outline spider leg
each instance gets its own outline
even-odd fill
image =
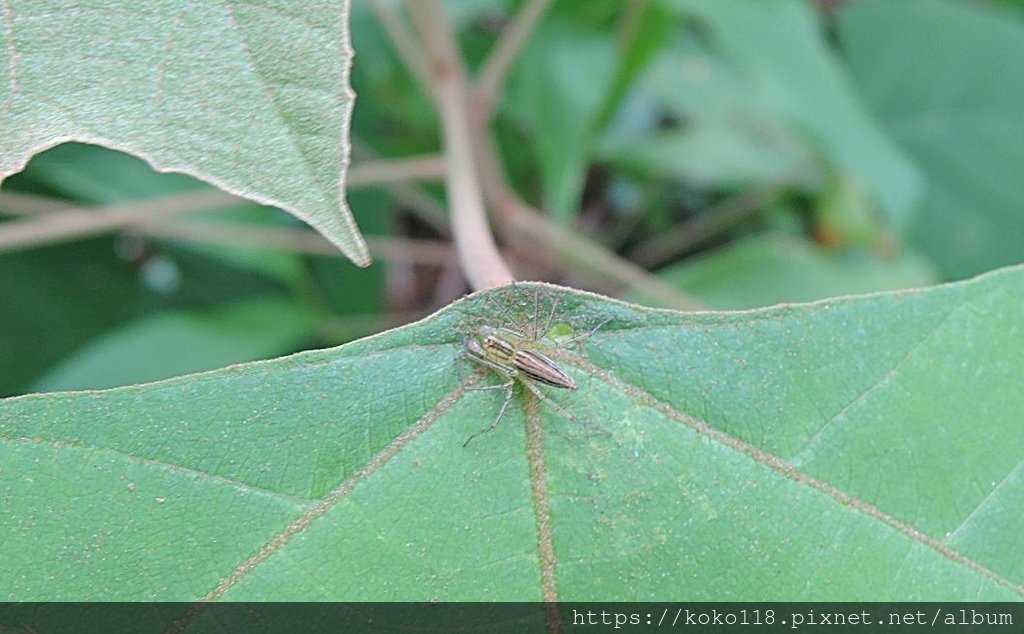
[[[514,324],[519,333],[526,337],[526,329],[524,325],[518,321],[512,313],[511,309],[501,301],[496,298],[488,297],[488,301],[493,301],[501,310],[509,321]]]
[[[542,330],[536,330],[538,324],[534,324],[535,331],[534,336],[537,341],[547,336],[555,313],[561,301],[561,297],[556,295],[552,302],[550,311]],[[536,321],[537,312],[539,312],[539,305],[535,309],[535,319]]]
[[[571,422],[583,427],[594,428],[598,429],[603,434],[610,435],[610,431],[598,424],[587,421],[582,421],[576,417],[552,399],[542,392],[540,388],[533,384],[523,380],[524,386],[528,389],[539,399],[551,407],[559,414]]]
[[[506,382],[506,383],[490,385],[480,386],[470,386],[464,389],[468,391],[482,391],[498,389],[508,389],[512,382]]]
[[[565,418],[574,423],[581,424],[577,418],[545,394],[535,385],[527,381],[522,381],[523,385],[533,393],[538,398],[549,405]]]
[[[613,318],[608,318],[601,322],[595,327],[588,331],[572,337],[566,340],[560,342],[560,345],[567,346],[590,337],[611,320]]]
[[[500,422],[511,400],[514,393],[514,379],[503,384],[492,386],[486,386],[479,389],[488,389],[503,388],[507,389],[506,396],[497,416],[491,425],[476,432],[469,436],[461,446],[465,447],[476,437],[494,430]]]

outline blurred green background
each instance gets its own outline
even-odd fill
[[[512,185],[527,202],[714,309],[737,309],[928,285],[967,277],[1024,260],[1024,1],[886,0],[875,1],[705,0],[554,2],[520,55],[505,86],[492,127]],[[351,188],[347,198],[363,233],[391,240],[369,269],[358,269],[339,255],[256,245],[243,234],[217,244],[140,229],[0,254],[0,397],[35,391],[112,387],[341,343],[434,311],[467,290],[452,258],[416,257],[414,240],[445,240],[443,188],[435,181],[403,194],[384,188]],[[441,150],[436,110],[403,66],[366,1],[353,6],[354,161],[433,154]],[[186,176],[154,173],[142,160],[96,146],[66,143],[41,154],[2,187],[0,222],[26,212],[26,199],[53,209],[150,200],[209,187]],[[477,68],[522,3],[503,0],[462,0],[448,3],[470,70]],[[643,301],[635,290],[583,279],[532,250],[509,250],[510,263],[521,273]],[[189,223],[241,223],[259,229],[300,229],[302,223],[277,210],[246,204],[189,215]]]

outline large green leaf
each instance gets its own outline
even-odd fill
[[[839,22],[841,37],[854,74],[867,100],[891,133],[922,168],[928,182],[924,202],[912,225],[909,238],[929,255],[947,278],[960,278],[1024,260],[1024,194],[1019,177],[1024,170],[1024,72],[1018,61],[1024,57],[1024,25],[1017,16],[971,4],[918,0],[848,3]]]
[[[189,3],[187,9],[175,2],[146,2],[118,9],[86,0],[6,2],[1,10],[6,36],[0,60],[8,75],[0,85],[0,179],[23,168],[33,153],[68,140],[80,140],[123,150],[146,159],[158,170],[186,173],[253,200],[282,207],[314,226],[358,264],[368,263],[367,250],[343,201],[342,182],[348,159],[347,127],[353,98],[348,86],[349,49],[346,0],[321,0],[297,4],[281,0],[260,3],[200,1]]]
[[[386,600],[803,599],[1013,600],[1024,595],[1022,412],[1024,269],[1016,268],[952,286],[737,313],[681,313],[648,309],[577,292],[525,284],[498,291],[506,310],[479,294],[415,324],[341,347],[105,392],[34,395],[0,401],[0,586],[4,599],[307,599]],[[555,320],[561,334],[609,321],[594,336],[550,354],[577,378],[580,390],[549,393],[581,423],[563,419],[551,405],[519,394],[498,428],[463,447],[466,437],[490,423],[503,400],[500,391],[466,391],[472,380],[495,381],[462,361],[462,339],[474,325],[529,320],[553,296],[563,299]]]

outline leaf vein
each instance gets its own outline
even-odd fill
[[[953,316],[967,305],[962,301],[947,312],[940,320],[917,341],[912,344],[907,350],[889,369],[821,425],[819,429],[805,441],[802,447],[794,453],[790,461],[794,464],[801,464],[809,451],[815,447],[828,431],[834,429],[848,419],[845,415],[853,408],[865,402],[873,394],[884,386],[889,384],[894,377],[918,350],[931,341]]]

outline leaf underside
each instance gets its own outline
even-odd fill
[[[313,226],[357,264],[369,264],[368,252],[343,199],[343,181],[349,158],[348,128],[353,98],[348,82],[350,58],[347,0],[326,0],[298,5],[282,0],[256,3],[191,1],[186,10],[176,3],[149,2],[130,10],[113,10],[87,1],[35,0],[0,6],[7,42],[0,50],[0,64],[8,73],[0,88],[0,180],[22,169],[33,154],[70,140],[94,143],[140,156],[158,170],[185,173],[245,198],[282,208]]]

